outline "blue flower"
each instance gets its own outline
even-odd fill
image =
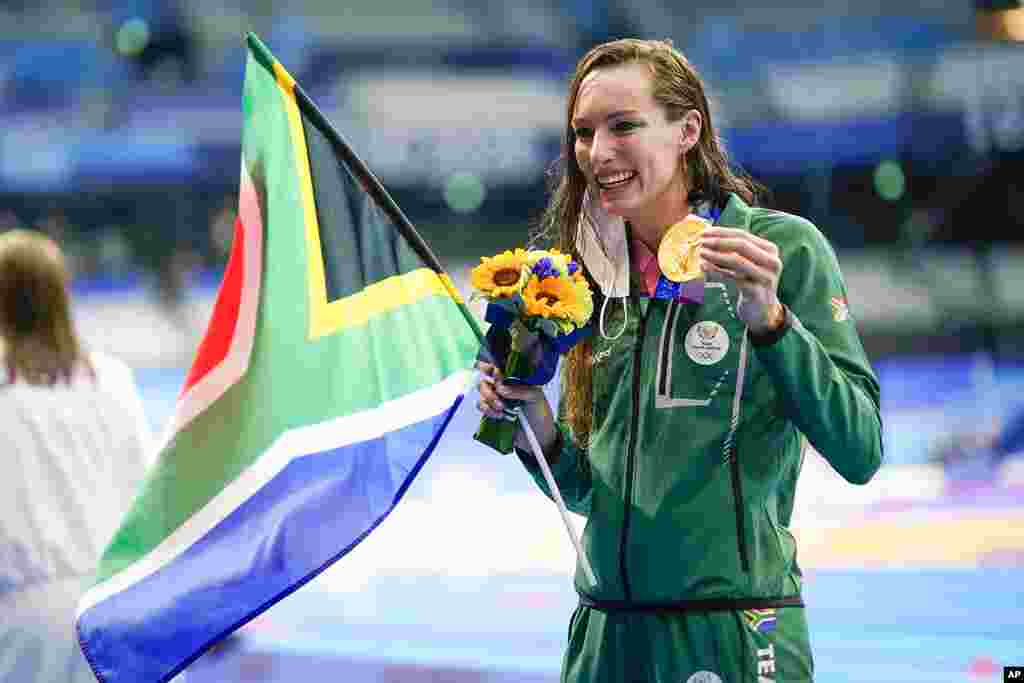
[[[574,261],[570,261],[567,267],[568,273],[570,276],[574,275],[579,269],[578,264]]]
[[[533,273],[540,279],[544,279],[550,277],[558,277],[560,274],[558,270],[555,266],[551,258],[547,257],[543,257],[533,266]]]

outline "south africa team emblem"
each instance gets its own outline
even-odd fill
[[[760,633],[764,633],[772,631],[776,628],[777,621],[775,608],[767,608],[763,609],[752,609],[744,610],[743,614],[748,624],[751,629]]]

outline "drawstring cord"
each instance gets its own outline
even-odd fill
[[[626,303],[626,297],[621,297],[624,314],[624,321],[620,330],[614,337],[606,335],[604,321],[606,308],[610,297],[603,297],[603,301],[599,318],[599,330],[602,337],[608,341],[615,341],[623,335],[628,323],[628,307]]]

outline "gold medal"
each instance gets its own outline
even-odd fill
[[[698,251],[700,234],[710,225],[706,220],[691,213],[681,221],[668,228],[660,243],[658,251],[658,260],[661,271],[670,280],[677,282],[686,282],[702,276]]]

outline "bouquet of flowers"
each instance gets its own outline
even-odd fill
[[[593,312],[592,292],[577,263],[557,250],[526,250],[518,248],[490,257],[481,257],[481,263],[470,272],[474,298],[483,297],[488,303],[484,319],[492,324],[487,333],[489,360],[502,369],[508,384],[545,385],[554,375],[558,358],[590,332],[589,320]],[[484,417],[474,438],[504,453],[512,452],[516,421]]]

